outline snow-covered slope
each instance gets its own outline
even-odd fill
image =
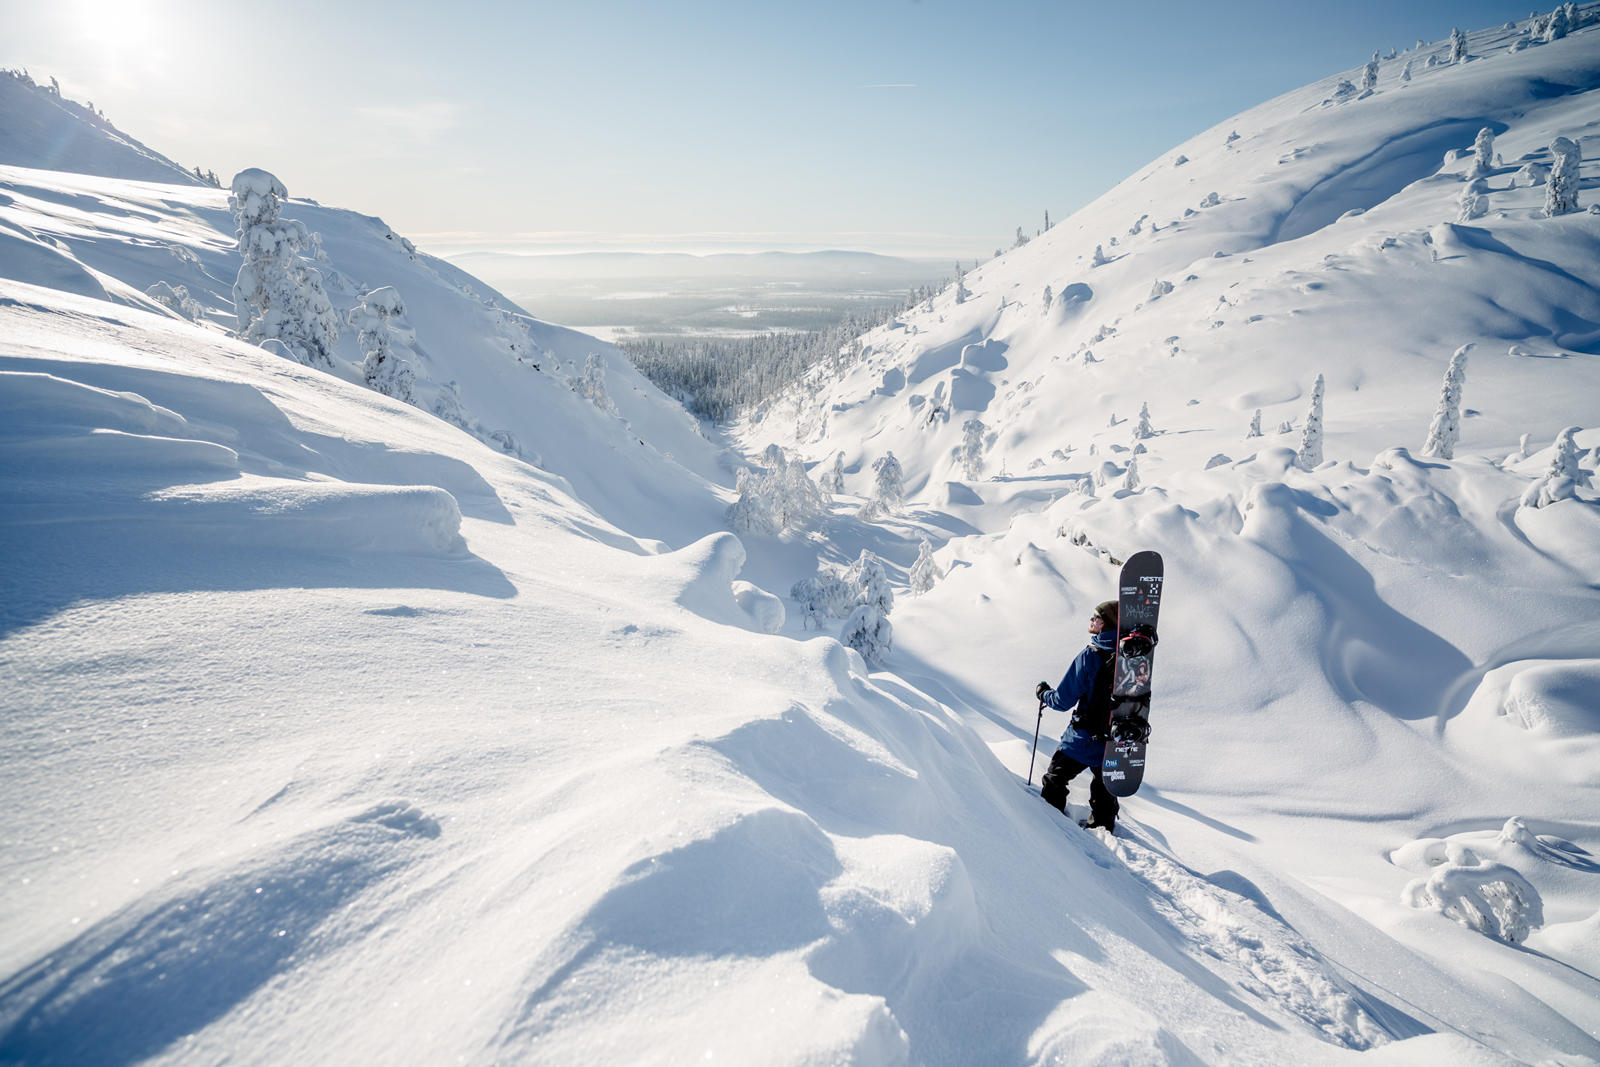
[[[1582,82],[1600,34],[1509,53],[1473,34],[1474,63],[1427,72],[1336,108],[1316,86],[1240,117],[1235,146],[1156,165],[1048,234],[967,277],[973,299],[907,317],[808,405],[780,404],[750,434],[796,429],[815,459],[897,452],[913,476],[913,507],[879,524],[857,520],[847,498],[810,535],[770,538],[719,533],[730,461],[602,343],[537,322],[367,217],[298,200],[284,210],[322,236],[324,283],[340,311],[379,285],[402,292],[420,378],[460,399],[454,423],[363,387],[347,335],[328,374],[230,339],[233,227],[219,191],[0,166],[0,885],[0,1062],[506,1062],[975,1063],[1587,1062],[1600,1057],[1595,663],[1600,531],[1591,490],[1537,511],[1515,505],[1545,456],[1504,462],[1521,431],[1550,437],[1594,400],[1585,216],[1535,219],[1530,193],[1490,191],[1509,216],[1448,227],[1461,182],[1416,173],[1367,253],[1388,204],[1294,237],[1264,215],[1291,216],[1301,186],[1345,213],[1327,180],[1440,115],[1505,125],[1503,154],[1524,122],[1529,146],[1596,119]],[[1122,555],[1158,547],[1169,569],[1150,776],[1112,837],[1081,832],[1026,790],[1035,680],[1058,677]],[[924,597],[899,596],[888,669],[877,672],[771,598],[817,565],[871,547],[902,573],[926,533],[949,574]],[[1281,438],[1242,439],[1251,411],[1297,419],[1316,372],[1327,375],[1327,465],[1300,472]],[[1476,341],[1457,459],[1414,458],[1451,350]],[[1002,478],[957,485],[950,452],[971,413],[1000,433],[986,459]],[[1146,401],[1154,422],[1138,488],[1072,492],[1127,466],[1130,416]],[[1528,322],[1504,371],[1488,371],[1491,302]],[[591,351],[603,361],[614,415],[570,387]],[[158,281],[190,292],[189,316],[145,294]],[[1489,935],[1454,921],[1475,899],[1493,905]],[[1503,288],[1483,255],[1537,280]],[[1214,187],[1224,203],[1169,226]],[[1094,243],[1124,258],[1090,269]]]
[[[964,303],[951,290],[866,338],[863,357],[838,377],[822,371],[805,401],[779,403],[745,430],[751,449],[779,440],[826,468],[841,451],[853,490],[869,492],[872,461],[891,450],[904,465],[912,499],[894,561],[908,566],[923,534],[950,576],[925,597],[900,601],[890,667],[976,724],[1008,766],[1025,775],[1035,717],[1030,684],[1059,678],[1094,603],[1113,594],[1117,561],[1145,547],[1162,551],[1169,570],[1149,775],[1130,809],[1199,869],[1243,870],[1303,932],[1329,921],[1322,905],[1278,903],[1284,878],[1342,904],[1467,987],[1523,990],[1563,1012],[1600,994],[1589,936],[1600,910],[1600,775],[1600,515],[1592,486],[1547,509],[1518,506],[1529,486],[1549,468],[1557,433],[1574,425],[1585,480],[1600,442],[1600,223],[1593,129],[1600,120],[1600,29],[1515,47],[1528,25],[1468,34],[1470,61],[1429,65],[1447,41],[1381,62],[1376,93],[1334,103],[1342,73],[1249,111],[1177,147],[1045,234],[966,275]],[[1439,915],[1467,909],[1475,864],[1498,856],[1528,877],[1536,919],[1521,946],[1498,945]],[[1470,343],[1462,423],[1453,459],[1422,455],[1450,356]],[[1561,135],[1583,148],[1580,212],[1546,218],[1540,169]],[[1476,134],[1490,128],[1497,157],[1482,179],[1487,213],[1461,217]],[[1323,460],[1297,466],[1316,376],[1325,378]],[[1514,816],[1537,833],[1580,844],[1588,853],[1525,851],[1496,837]],[[986,425],[985,479],[964,480],[960,448],[967,420]],[[1430,874],[1444,887],[1432,907],[1403,890]],[[1567,1018],[1592,1033],[1596,1018],[1586,1008]],[[1154,433],[1134,438],[1144,404]],[[1258,408],[1264,436],[1246,436]]]

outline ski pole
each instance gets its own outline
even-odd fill
[[[1039,702],[1038,717],[1036,721],[1036,729],[1033,741],[1033,747],[1030,753],[1030,770],[1027,783],[1031,788],[1031,777],[1036,758],[1037,744],[1038,737],[1042,721],[1042,714],[1045,707],[1042,697]]]

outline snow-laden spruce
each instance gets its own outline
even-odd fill
[[[408,362],[401,358],[390,322],[406,315],[405,306],[397,290],[391,286],[384,286],[363,294],[360,302],[347,313],[347,322],[358,330],[358,344],[363,355],[362,374],[368,386],[406,403],[414,403],[414,374]]]
[[[300,257],[301,251],[313,245],[306,227],[297,220],[280,218],[280,202],[288,197],[285,186],[265,169],[249,168],[234,176],[229,204],[236,220],[237,248],[243,258],[233,290],[240,339],[265,346],[280,345],[281,350],[302,364],[330,370],[334,367],[333,350],[339,336],[334,310],[323,288],[320,272]]]
[[[931,543],[925,536],[919,539],[918,555],[909,570],[908,579],[909,591],[915,597],[929,592],[943,575],[933,558],[933,549]]]
[[[1425,456],[1449,460],[1454,458],[1454,449],[1460,434],[1460,407],[1466,376],[1468,353],[1475,345],[1469,343],[1459,347],[1452,356],[1445,374],[1438,405],[1429,428],[1428,437],[1420,453]]]
[[[1324,376],[1318,373],[1313,383],[1310,400],[1305,415],[1300,444],[1297,454],[1297,464],[1302,470],[1312,471],[1323,462],[1323,418]]]
[[[969,482],[979,480],[983,472],[983,459],[985,447],[985,436],[987,428],[980,419],[971,418],[962,425],[963,437],[957,452],[957,459],[961,466],[963,478]]]
[[[1577,144],[1563,135],[1553,140],[1549,148],[1554,160],[1546,189],[1545,212],[1547,216],[1552,217],[1577,211],[1579,206],[1578,195],[1580,177],[1581,153]]]
[[[1565,428],[1558,434],[1553,447],[1551,459],[1546,471],[1526,489],[1521,499],[1523,506],[1542,508],[1560,501],[1574,498],[1578,487],[1588,481],[1579,464],[1579,451],[1574,438],[1581,428],[1574,426]]]
[[[871,468],[875,476],[872,495],[860,511],[861,518],[870,520],[886,514],[894,514],[902,509],[904,498],[903,468],[892,451],[874,461]]]

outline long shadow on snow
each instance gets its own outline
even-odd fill
[[[516,595],[516,588],[498,568],[475,556],[452,559],[385,553],[310,553],[300,549],[208,544],[206,530],[196,529],[191,538],[175,537],[170,523],[156,523],[143,530],[135,524],[115,522],[79,522],[49,527],[0,525],[0,582],[7,593],[0,601],[0,637],[43,620],[79,601],[114,599],[138,594],[316,588],[433,589],[503,599]]]
[[[407,862],[417,839],[440,835],[436,821],[405,804],[386,804],[330,827],[307,833],[271,853],[210,878],[147,894],[0,983],[0,1063],[126,1065],[149,1057],[224,1016],[308,953],[324,952],[338,936],[321,929],[326,919],[345,912],[356,896]]]
[[[1465,654],[1430,630],[1390,607],[1378,594],[1371,574],[1301,514],[1305,511],[1324,514],[1332,505],[1280,483],[1260,487],[1262,501],[1287,524],[1271,534],[1263,545],[1293,569],[1298,579],[1326,605],[1329,625],[1322,641],[1320,655],[1326,677],[1345,702],[1365,701],[1398,718],[1410,721],[1435,716],[1441,701],[1473,663]]]

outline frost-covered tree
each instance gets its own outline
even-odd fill
[[[1468,58],[1467,39],[1465,33],[1458,28],[1453,28],[1450,38],[1449,56],[1452,63],[1459,63]]]
[[[590,352],[587,356],[582,374],[572,382],[572,388],[581,396],[588,400],[603,412],[614,414],[616,410],[607,390],[605,378],[605,363],[598,354]]]
[[[333,309],[322,287],[320,274],[298,255],[312,243],[306,227],[297,220],[279,218],[281,201],[288,196],[280,180],[264,170],[252,168],[239,172],[232,181],[230,203],[236,222],[237,247],[243,258],[233,289],[239,338],[253,344],[276,342],[300,363],[331,370],[338,327]]]
[[[184,318],[193,321],[197,321],[204,315],[204,309],[190,294],[186,287],[182,285],[174,287],[163,281],[158,281],[146,288],[145,295],[156,302],[176,312]]]
[[[1375,51],[1370,60],[1364,65],[1361,83],[1361,89],[1365,92],[1376,91],[1379,75],[1379,53]]]
[[[825,499],[815,482],[810,478],[803,464],[797,460],[785,464],[778,473],[779,490],[776,496],[778,504],[778,522],[782,529],[802,529],[818,521],[828,511]]]
[[[1016,231],[1016,238],[1013,247],[1018,248],[1026,245],[1029,241],[1020,225]]]
[[[1261,420],[1261,409],[1255,409],[1254,413],[1248,427],[1246,435],[1246,439],[1258,437],[1262,437]]]
[[[1452,356],[1444,377],[1440,398],[1429,429],[1428,438],[1420,454],[1447,460],[1453,459],[1453,449],[1459,438],[1460,424],[1460,405],[1466,377],[1468,354],[1473,345],[1469,343],[1458,348]]]
[[[1412,79],[1412,66],[1413,60],[1408,58],[1403,67],[1400,77],[1401,83],[1409,83]]]
[[[1494,164],[1494,131],[1486,126],[1480,130],[1475,139],[1473,148],[1474,161],[1468,176],[1474,178],[1486,176],[1492,171]]]
[[[895,513],[902,507],[904,494],[903,469],[894,454],[890,452],[874,461],[872,468],[876,476],[873,495],[863,510],[864,517],[872,517],[882,513]]]
[[[1151,425],[1147,403],[1142,403],[1140,410],[1131,432],[1133,441],[1142,441],[1154,437],[1154,431]]]
[[[1470,181],[1463,187],[1458,203],[1457,222],[1466,223],[1482,217],[1488,213],[1489,199],[1486,193],[1485,179],[1477,178]]]
[[[729,508],[726,517],[730,527],[735,533],[769,535],[776,534],[779,529],[775,503],[771,497],[772,484],[771,480],[748,470],[740,470],[737,476],[736,487],[739,497]]]
[[[943,576],[933,558],[933,549],[927,538],[921,538],[919,544],[919,552],[909,571],[909,590],[912,595],[919,596],[931,590],[935,583]]]
[[[844,490],[843,451],[836,453],[833,467],[823,475],[821,482],[821,489],[830,494],[842,494]]]
[[[1575,435],[1581,428],[1574,426],[1563,429],[1556,438],[1549,467],[1543,475],[1528,487],[1521,499],[1522,505],[1537,508],[1544,507],[1564,499],[1575,497],[1577,487],[1587,479],[1579,464]]]
[[[1139,489],[1142,485],[1138,470],[1138,454],[1130,455],[1127,467],[1124,473],[1122,488],[1131,491]]]
[[[1097,244],[1092,257],[1091,267],[1097,267],[1107,264],[1109,260],[1104,253],[1102,245]]]
[[[1297,464],[1302,470],[1311,471],[1323,462],[1323,413],[1324,379],[1320,373],[1314,381],[1310,400],[1304,422],[1300,447],[1297,452]]]
[[[868,664],[875,666],[881,665],[892,648],[893,628],[888,618],[867,605],[861,605],[854,609],[842,628],[839,637],[840,643],[857,651]]]
[[[1051,286],[1046,285],[1043,292],[1043,308],[1047,314],[1053,304],[1054,294]]]
[[[739,533],[776,534],[783,531],[803,529],[825,514],[826,506],[821,493],[800,462],[790,460],[779,445],[768,445],[763,457],[766,469],[741,471],[736,482],[739,497],[727,512],[727,520],[734,531]]]
[[[844,575],[844,583],[854,590],[856,604],[841,631],[840,641],[859,652],[868,663],[880,665],[892,647],[892,627],[887,617],[893,607],[894,597],[892,589],[881,562],[869,551],[863,549],[860,556]]]
[[[360,302],[347,313],[347,323],[358,330],[358,345],[363,354],[362,372],[367,385],[371,388],[406,403],[414,403],[414,375],[410,366],[398,355],[396,342],[389,320],[406,315],[406,308],[397,290],[386,285],[362,295]]]
[[[1562,6],[1554,9],[1546,20],[1543,37],[1547,43],[1564,38],[1571,28],[1571,22],[1566,8]]]
[[[1549,145],[1554,161],[1546,189],[1545,209],[1547,216],[1552,217],[1578,210],[1578,189],[1580,154],[1577,144],[1567,137],[1558,137]]]
[[[986,427],[982,421],[975,417],[966,421],[962,426],[963,438],[957,452],[957,457],[962,466],[963,476],[967,481],[976,481],[982,477]]]
[[[962,304],[970,297],[970,293],[966,288],[964,282],[964,273],[960,266],[959,261],[956,262],[956,273],[954,302],[957,304]]]

